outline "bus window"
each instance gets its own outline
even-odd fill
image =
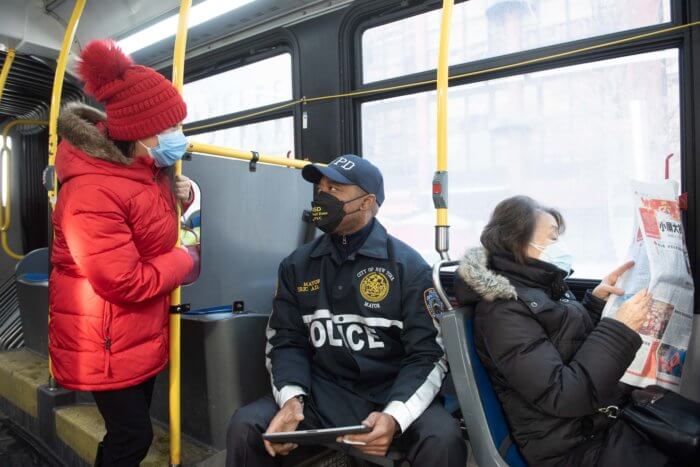
[[[576,258],[574,278],[600,278],[625,259],[633,223],[633,203],[629,179],[663,180],[666,155],[680,152],[679,49],[670,49],[452,87],[449,96],[449,129],[451,256],[458,257],[467,247],[479,244],[479,236],[495,204],[507,197],[522,193],[561,209],[569,225],[568,242]],[[433,231],[424,227],[435,223],[430,184],[436,163],[435,92],[425,92],[362,104],[362,153],[380,166],[385,176],[386,201],[379,214],[389,231],[415,247],[432,263],[435,259]],[[678,180],[681,173],[677,165],[670,175]]]
[[[284,155],[289,151],[294,152],[294,119],[292,116],[260,122],[248,124],[197,135],[193,137],[199,142],[221,146],[232,147],[243,149],[251,149],[256,148],[262,150],[266,153]]]
[[[242,111],[292,99],[292,61],[291,54],[285,53],[276,56],[185,84],[183,93],[188,104],[188,123]]]
[[[450,65],[464,63],[571,41],[670,22],[670,0],[611,0],[603,2],[596,0],[472,0],[454,5],[450,52]],[[439,41],[440,9],[368,29],[362,34],[362,82],[367,83],[429,70],[435,68]]]

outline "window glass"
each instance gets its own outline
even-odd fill
[[[454,5],[450,49],[450,65],[458,64],[621,31],[649,26],[670,21],[670,0],[472,0]],[[437,68],[441,14],[440,9],[365,30],[362,39],[363,81],[366,83]]]
[[[188,106],[188,114],[186,122],[192,122],[264,106],[292,99],[292,66],[291,55],[287,53],[263,60],[238,68],[185,84],[183,93]]]
[[[521,193],[562,210],[568,225],[566,237],[575,255],[575,277],[600,278],[625,258],[633,223],[633,206],[630,179],[651,181],[664,179],[665,158],[672,152],[671,177],[679,181],[680,130],[679,63],[677,48],[449,88],[449,184],[451,257],[459,257],[467,247],[479,245],[479,236],[497,202]],[[415,247],[430,263],[438,259],[434,251],[435,215],[431,198],[431,181],[436,165],[436,104],[434,91],[365,103],[362,107],[363,155],[380,166],[385,178],[386,200],[378,215],[390,232]]]
[[[240,126],[197,135],[191,138],[198,142],[245,150],[255,150],[262,154],[278,156],[285,156],[291,151],[290,157],[294,157],[294,120],[292,116],[283,118]]]

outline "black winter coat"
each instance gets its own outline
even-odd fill
[[[534,466],[611,464],[617,459],[629,459],[632,453],[624,452],[634,444],[652,452],[646,456],[644,465],[665,465],[665,457],[627,427],[611,428],[613,421],[600,413],[600,409],[612,404],[622,405],[626,397],[622,386],[618,382],[633,359],[642,342],[639,335],[619,321],[600,317],[605,302],[588,293],[581,304],[577,301],[564,282],[564,272],[549,264],[536,260],[528,260],[526,264],[516,262],[513,255],[506,253],[487,256],[485,249],[477,248],[467,252],[459,268],[455,290],[458,300],[464,304],[477,304],[475,316],[475,341],[478,354],[489,374],[512,431],[512,435],[528,463]],[[614,453],[604,453],[611,443],[606,441],[614,430],[617,443],[629,435],[634,439]]]

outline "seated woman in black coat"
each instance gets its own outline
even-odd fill
[[[625,389],[618,383],[642,343],[637,333],[651,304],[651,295],[643,290],[622,306],[614,319],[600,317],[606,299],[611,293],[622,295],[623,291],[615,287],[618,277],[634,263],[627,263],[609,275],[579,304],[563,280],[571,273],[570,257],[560,236],[564,233],[564,221],[557,210],[541,206],[529,197],[517,196],[500,202],[480,237],[484,248],[475,248],[467,252],[458,270],[456,293],[460,303],[478,303],[475,314],[475,342],[479,356],[487,370],[504,410],[515,440],[530,466],[623,466],[657,466],[672,465],[669,459],[623,421],[608,418],[599,409],[625,403]]]

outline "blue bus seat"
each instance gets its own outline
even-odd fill
[[[459,308],[442,315],[441,324],[445,346],[460,405],[474,455],[479,467],[526,467],[527,465],[511,437],[509,428],[499,400],[493,388],[489,377],[477,354],[473,337],[473,309]]]
[[[18,303],[22,325],[25,347],[48,358],[48,311],[49,253],[47,248],[42,248],[29,253],[17,263],[15,270],[15,278]]]
[[[460,408],[458,399],[456,395],[450,394],[444,394],[442,397],[442,401],[443,405],[447,412],[451,414],[455,414]]]
[[[465,327],[467,349],[472,359],[473,373],[487,420],[494,445],[499,447],[499,453],[505,452],[505,461],[511,466],[523,467],[527,465],[513,440],[500,402],[494,390],[487,372],[477,354],[474,341],[473,316],[466,318]]]
[[[474,341],[473,317],[474,311],[473,307],[464,307],[454,308],[450,305],[447,311],[440,316],[442,336],[457,396],[469,438],[472,453],[479,467],[528,467],[513,439],[500,402],[494,390],[487,372],[478,356]],[[450,286],[454,280],[454,272],[445,272],[442,267],[456,266],[458,262],[440,262],[434,268],[433,277],[435,286],[443,300],[449,299]]]
[[[49,278],[48,274],[40,273],[25,273],[16,278],[17,280],[28,284],[38,285],[42,285],[47,286]]]

